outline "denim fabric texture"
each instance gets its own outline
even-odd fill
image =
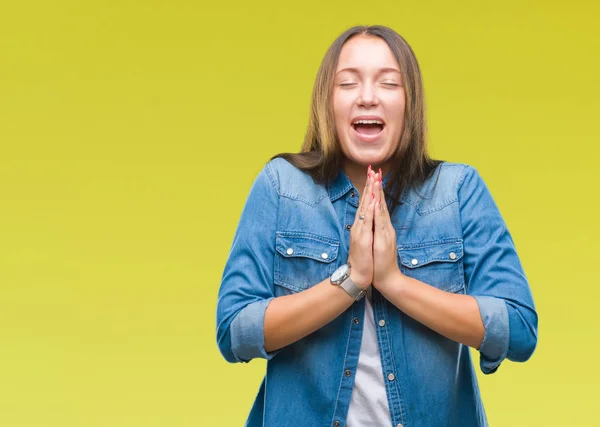
[[[508,229],[486,185],[474,167],[463,164],[443,162],[424,184],[404,192],[392,219],[397,235],[397,259],[401,273],[448,292],[471,295],[477,300],[485,330],[484,340],[479,350],[479,363],[474,366],[468,347],[444,337],[406,315],[373,289],[373,311],[377,328],[378,342],[391,417],[389,426],[417,427],[467,427],[488,425],[475,374],[476,366],[485,374],[493,374],[504,360],[525,361],[532,355],[537,343],[537,315],[529,285]],[[304,291],[329,277],[337,267],[347,262],[350,232],[347,226],[353,224],[359,200],[359,192],[342,171],[329,185],[317,185],[311,177],[282,159],[273,159],[261,170],[252,186],[241,216],[224,270],[218,297],[216,319],[218,348],[228,362],[248,362],[255,358],[268,359],[266,373],[246,423],[248,427],[275,426],[341,427],[345,425],[360,350],[363,322],[365,307],[364,299],[355,303],[341,315],[322,328],[299,341],[271,353],[265,352],[263,328],[265,311],[272,298]]]

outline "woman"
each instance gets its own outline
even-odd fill
[[[528,283],[506,226],[486,186],[474,168],[463,164],[434,161],[427,155],[423,88],[417,60],[405,40],[388,27],[353,27],[336,39],[324,57],[314,87],[310,122],[301,153],[276,155],[259,173],[247,199],[223,274],[217,308],[217,339],[221,353],[229,362],[247,362],[256,357],[268,359],[266,373],[246,426],[420,426],[487,426],[468,346],[480,352],[480,369],[487,374],[495,372],[503,360],[526,361],[537,344],[537,316]]]

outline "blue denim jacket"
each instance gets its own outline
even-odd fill
[[[360,195],[343,171],[328,185],[316,185],[310,176],[280,158],[269,162],[258,175],[248,196],[223,273],[217,306],[217,343],[222,354],[228,362],[247,362],[254,358],[267,358],[267,371],[247,421],[248,427],[273,426],[339,427],[345,425],[361,343],[365,300],[355,303],[336,319],[304,339],[271,353],[265,352],[263,329],[265,309],[273,298],[303,291],[325,279],[348,258],[350,227],[353,223]],[[476,299],[485,328],[484,341],[479,349],[481,370],[487,374],[495,372],[505,358],[515,361],[525,361],[531,356],[537,344],[537,316],[529,286],[507,227],[483,180],[474,168],[468,165],[444,162],[422,186],[404,192],[392,219],[397,235],[397,260],[402,273],[448,292],[472,295]],[[444,337],[404,314],[374,289],[373,304],[379,347],[391,417],[389,425],[406,427],[485,426],[487,421],[468,347]]]

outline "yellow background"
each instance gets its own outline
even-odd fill
[[[597,2],[587,1],[380,1],[224,2],[115,0],[111,1],[3,1],[0,10],[0,427],[143,426],[242,426],[266,366],[262,360],[242,365],[227,365],[218,352],[215,336],[215,307],[220,278],[237,221],[252,180],[271,154],[299,149],[307,123],[312,84],[324,51],[337,35],[354,24],[384,24],[396,29],[413,46],[422,67],[427,98],[431,150],[434,157],[474,165],[486,180],[512,232],[533,291],[540,318],[538,350],[527,364],[504,363],[495,375],[478,377],[491,426],[596,426],[599,379],[597,369],[599,314],[598,188],[599,38]]]

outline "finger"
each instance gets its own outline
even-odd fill
[[[370,164],[367,173],[367,178],[365,182],[365,186],[360,196],[359,203],[357,210],[357,212],[355,218],[355,223],[358,218],[359,215],[363,215],[362,211],[364,210],[364,206],[366,206],[368,202],[366,196],[368,193],[369,186],[372,179],[373,172],[372,172]]]
[[[380,179],[380,175],[377,173],[373,171],[371,171],[371,180],[370,182],[371,186],[369,190],[372,193],[370,194],[374,194],[374,184]],[[368,204],[372,198],[373,197],[370,197],[366,199],[366,204],[364,205],[368,205]]]
[[[355,222],[360,221],[359,216],[365,216],[365,212],[369,203],[372,198],[374,178],[374,174],[372,172],[367,178],[365,188],[361,197],[357,211],[355,217]]]
[[[375,183],[374,188],[376,195],[375,199],[376,203],[374,209],[375,222],[374,224],[376,229],[378,228],[382,230],[384,229],[387,222],[383,207],[385,203],[385,198],[381,196],[383,196],[383,192],[381,188],[381,182],[379,181]]]
[[[386,200],[385,193],[383,187],[382,182],[380,179],[379,183],[377,195],[378,199],[381,201],[381,205],[383,212],[383,218],[389,220],[390,218]]]
[[[377,201],[381,199],[382,192],[381,187],[381,182],[378,180],[376,180],[373,185],[373,194],[376,200]]]
[[[364,215],[365,217],[363,221],[363,226],[360,231],[362,238],[366,240],[363,241],[371,240],[370,238],[372,234],[373,221],[375,201],[375,197],[371,197],[371,201],[366,208]]]
[[[372,192],[373,192],[374,204],[374,215],[376,215],[377,204],[378,198],[378,192],[377,187],[379,184],[379,180],[380,178],[378,174],[376,174],[377,178],[374,180]],[[375,231],[375,220],[372,225],[372,231]]]
[[[382,230],[386,230],[387,226],[391,225],[391,224],[386,215],[384,210],[385,200],[383,199],[384,200],[379,200],[377,203],[376,209],[378,218],[378,221],[377,226]]]
[[[380,227],[381,221],[381,212],[379,199],[375,198],[374,215],[374,223],[373,230],[375,234],[374,237],[378,234],[378,228]]]
[[[387,220],[391,222],[390,216],[384,191],[383,192],[383,188],[381,191],[382,198],[381,196],[381,205],[383,217]]]
[[[369,182],[371,178],[368,177],[366,182],[365,187],[362,193],[359,201],[359,205],[356,212],[354,221],[356,225],[357,222],[362,222],[359,218],[360,216],[364,216],[365,207],[367,204],[367,195],[369,191]]]

